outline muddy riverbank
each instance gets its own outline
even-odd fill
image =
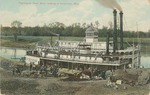
[[[0,81],[1,81],[0,85],[2,94],[11,95],[148,95],[150,88],[150,84],[148,84],[140,86],[131,86],[126,84],[118,85],[118,89],[110,88],[103,86],[108,83],[107,82],[106,80],[102,80],[92,81],[94,80],[86,81],[61,81],[60,78],[49,77],[41,78],[26,78],[18,76],[13,76],[12,73],[11,69],[11,65],[15,64],[19,64],[3,58],[0,58],[1,59],[0,62],[1,63],[0,72],[1,76]],[[126,89],[123,88],[126,87]]]

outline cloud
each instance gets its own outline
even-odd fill
[[[15,20],[18,20],[22,22],[23,24],[23,26],[35,26],[39,25],[41,26],[45,24],[48,24],[55,21],[62,22],[67,25],[69,25],[76,22],[85,23],[83,22],[89,23],[94,22],[98,20],[100,24],[101,28],[104,24],[104,26],[109,26],[108,24],[111,20],[113,23],[113,15],[111,11],[110,13],[110,9],[109,9],[102,7],[93,0],[81,0],[79,3],[79,5],[68,5],[71,6],[70,9],[67,9],[59,12],[57,6],[53,5],[55,7],[52,7],[48,8],[46,12],[39,12],[38,7],[40,6],[44,6],[44,4],[42,5],[37,6],[33,4],[27,5],[21,5],[18,10],[17,12],[7,11],[1,10],[0,13],[1,18],[0,23],[1,24],[4,26],[10,26],[11,22]],[[127,30],[132,30],[136,31],[137,28],[136,23],[138,23],[139,29],[140,30],[146,31],[150,30],[150,19],[149,21],[150,13],[150,7],[148,1],[146,0],[140,1],[142,0],[122,0],[119,2],[117,2],[121,5],[124,12],[124,20],[125,18],[124,25],[125,26],[124,29]]]
[[[147,0],[124,0],[123,2],[123,0],[119,2],[123,10],[124,14],[124,30],[126,30],[137,31],[137,26],[138,28],[138,31],[145,31],[146,33],[149,29],[150,31],[150,18],[149,20],[150,14],[149,15],[150,11],[150,8],[148,3]],[[112,15],[113,17],[112,13],[107,12],[107,14],[105,11],[105,13],[98,17],[93,18],[95,19],[96,18],[97,20],[98,18],[101,24],[102,25],[110,27],[108,25],[109,22],[113,22],[113,18]],[[118,21],[119,19],[119,10],[118,12]],[[100,18],[102,19],[99,19]],[[138,26],[137,25],[138,23]]]
[[[57,12],[51,15],[51,18],[56,17],[54,18],[58,20],[57,21],[63,22],[68,25],[69,25],[76,22],[82,22],[87,20],[87,16],[88,17],[93,14],[94,2],[93,4],[92,0],[83,0],[78,4],[80,5],[74,6],[72,8],[62,12]],[[51,20],[53,20],[52,18]]]
[[[150,30],[150,24],[149,20],[150,14],[149,15],[150,11],[150,8],[148,2],[147,4],[147,0],[141,0],[143,1],[139,0],[126,0],[126,2],[121,2],[121,5],[124,11],[124,15],[125,23],[127,24],[126,27],[127,30],[132,30],[136,31],[137,29],[137,25],[136,25],[138,22],[139,31],[146,31]]]
[[[2,19],[1,19],[0,23],[5,26],[6,24],[6,26],[10,26],[11,22],[15,20],[19,20],[20,21],[24,23],[22,24],[30,24],[26,22],[30,21],[30,19],[34,17],[36,15],[37,11],[37,10],[36,6],[32,5],[25,5],[27,6],[22,6],[20,7],[18,12],[4,11],[0,11],[0,14]]]
[[[94,5],[92,1],[93,0],[83,0],[78,4],[80,5],[72,5],[74,6],[70,9],[63,11],[56,11],[56,8],[52,8],[48,9],[45,13],[42,13],[38,12],[37,7],[37,6],[33,4],[27,5],[23,5],[20,7],[18,12],[4,11],[0,11],[0,14],[3,19],[3,20],[0,21],[0,23],[4,25],[5,26],[9,26],[12,21],[17,20],[21,21],[23,24],[23,26],[31,26],[42,25],[46,23],[47,24],[51,22],[57,21],[62,22],[68,25],[73,23],[76,22],[80,22],[84,21],[87,17],[93,13],[92,7],[93,9]],[[43,6],[45,5],[40,5]],[[55,6],[54,4],[53,6]]]

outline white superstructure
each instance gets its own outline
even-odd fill
[[[109,54],[106,54],[106,48],[107,50],[106,42],[102,42],[98,41],[98,31],[93,26],[89,26],[89,28],[85,31],[86,35],[83,41],[71,41],[57,40],[53,46],[46,44],[48,45],[37,45],[35,51],[37,52],[33,52],[33,51],[27,53],[26,58],[26,63],[29,63],[33,61],[36,65],[37,64],[41,61],[40,60],[54,61],[61,63],[59,62],[63,62],[75,64],[84,64],[104,66],[115,66],[119,67],[124,66],[125,69],[129,64],[131,64],[133,68],[138,67],[139,67],[139,63],[138,61],[140,58],[139,54],[140,50],[138,47],[133,47],[127,48],[123,50],[116,50],[116,53],[113,53],[113,43],[111,42],[109,42]]]

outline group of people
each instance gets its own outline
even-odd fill
[[[19,65],[14,65],[12,68],[13,75],[21,76],[19,75],[21,75],[21,71]]]
[[[35,65],[34,63],[30,63],[30,67],[29,65],[30,69],[30,71],[33,70],[40,71],[40,74],[45,74],[47,77],[48,74],[53,76],[56,77],[58,76],[58,70],[59,70],[56,64],[52,65],[46,64],[47,63],[42,63]]]

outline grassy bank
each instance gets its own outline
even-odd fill
[[[58,39],[59,38],[55,36],[51,38],[50,36],[18,36],[18,40],[16,41],[14,41],[14,37],[12,36],[5,36],[1,37],[1,46],[10,47],[25,48],[32,48],[37,44],[35,43],[43,42],[47,42],[52,43],[50,42],[54,43],[56,39],[57,41]],[[150,52],[150,38],[138,38],[140,39],[134,38],[124,38],[124,43],[125,43],[127,47],[128,44],[126,43],[133,44],[133,41],[135,44],[140,43],[141,43],[142,51],[145,52]],[[61,40],[65,40],[76,41],[81,41],[85,38],[83,37],[60,37]],[[99,41],[106,41],[106,38],[104,37],[99,37]],[[112,38],[109,39],[112,40]],[[119,37],[118,40],[119,42]],[[52,38],[52,42],[51,40]]]

